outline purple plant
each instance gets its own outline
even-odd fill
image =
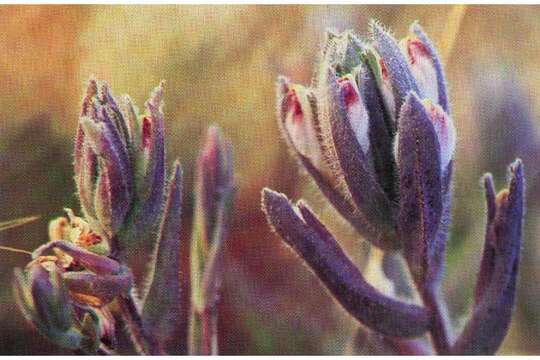
[[[146,103],[146,113],[141,115],[127,96],[119,104],[106,85],[99,86],[95,80],[90,80],[84,100],[75,143],[74,159],[75,179],[83,217],[77,217],[72,210],[66,209],[67,216],[50,221],[48,242],[32,252],[32,260],[24,270],[15,270],[14,292],[21,311],[36,329],[55,344],[82,354],[109,354],[114,352],[118,321],[126,324],[136,351],[142,354],[166,354],[170,348],[182,353],[182,339],[174,338],[188,321],[182,318],[181,304],[186,292],[181,286],[180,263],[182,192],[182,172],[179,162],[175,161],[170,177],[166,182],[163,114],[161,110],[163,88],[162,84],[155,89]],[[198,337],[208,342],[217,336],[217,311],[214,299],[219,297],[219,278],[224,239],[232,195],[231,145],[222,143],[217,127],[211,127],[198,169],[199,175],[196,196],[198,207],[193,241],[195,245],[192,256],[197,258],[203,273],[201,282],[192,287],[205,296],[204,310],[212,310],[213,332],[204,332],[205,328],[194,328],[192,338]],[[194,314],[199,314],[200,302],[193,302]],[[201,244],[208,246],[201,252],[197,247]],[[205,231],[201,230],[200,222],[206,222]],[[212,349],[217,353],[217,340]]]
[[[362,237],[385,253],[385,261],[400,255],[405,260],[406,268],[385,272],[398,285],[400,272],[409,272],[420,302],[385,295],[368,283],[340,246],[332,234],[302,200],[293,206],[285,195],[266,189],[262,191],[262,206],[270,225],[315,273],[337,301],[372,334],[370,338],[400,354],[419,354],[433,351],[438,354],[492,354],[497,351],[508,330],[513,310],[522,230],[524,181],[522,161],[516,160],[509,168],[509,186],[496,195],[490,174],[484,176],[487,205],[487,223],[485,245],[476,287],[473,311],[463,330],[454,338],[440,290],[444,267],[445,245],[449,229],[452,186],[452,169],[456,135],[451,117],[445,78],[440,61],[433,45],[417,22],[411,25],[408,37],[398,42],[376,22],[370,22],[371,41],[362,41],[350,31],[340,33],[328,32],[312,87],[306,88],[280,76],[277,87],[279,124],[288,145],[328,200]],[[421,337],[429,333],[433,350],[425,348]]]

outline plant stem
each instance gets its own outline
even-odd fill
[[[217,308],[213,306],[211,307],[206,307],[201,311],[193,310],[191,317],[190,331],[189,352],[190,355],[218,355],[217,326]]]
[[[201,344],[200,348],[201,352],[201,355],[210,355],[210,322],[209,313],[207,308],[205,308],[200,315],[201,323]]]
[[[426,308],[430,311],[431,317],[430,335],[436,352],[439,355],[445,355],[449,354],[450,347],[448,329],[446,323],[445,312],[443,309],[443,305],[440,301],[435,291],[431,289],[426,289],[420,293]]]
[[[218,341],[218,316],[217,307],[215,306],[211,308],[210,315],[210,329],[211,351],[211,355],[218,355],[218,348],[219,350]]]
[[[124,320],[125,320],[133,342],[138,352],[144,355],[164,355],[165,353],[159,344],[150,335],[145,333],[143,326],[142,320],[136,306],[132,295],[127,295],[125,296],[120,296],[118,300]]]

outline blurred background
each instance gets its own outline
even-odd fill
[[[503,354],[540,354],[540,289],[537,278],[540,273],[540,177],[540,136],[538,132],[540,108],[540,6],[214,6],[0,6],[0,221],[28,215],[41,215],[37,222],[0,233],[0,244],[31,250],[47,239],[47,222],[62,213],[62,207],[78,208],[72,176],[72,147],[84,85],[91,75],[108,82],[115,95],[129,94],[141,107],[152,88],[165,78],[166,141],[169,166],[176,157],[184,164],[186,189],[192,188],[194,165],[202,136],[208,124],[217,123],[234,144],[237,195],[227,253],[223,300],[220,305],[220,341],[223,354],[342,354],[357,324],[335,303],[317,280],[268,228],[260,208],[260,189],[267,185],[296,199],[305,197],[361,267],[365,266],[367,247],[322,199],[322,195],[296,165],[279,135],[275,115],[274,81],[279,73],[290,77],[296,82],[309,83],[325,28],[352,29],[364,37],[369,19],[377,18],[399,37],[405,36],[409,23],[418,19],[441,53],[449,85],[453,117],[458,132],[452,234],[449,241],[444,289],[454,324],[458,326],[468,314],[483,242],[484,204],[479,179],[484,172],[492,171],[498,186],[504,186],[506,166],[518,155],[524,159],[528,184],[527,213],[517,308],[511,330],[499,352]],[[13,267],[23,267],[29,259],[26,254],[0,253],[0,354],[56,354],[64,352],[46,342],[26,323],[13,302],[10,285]],[[192,196],[186,191],[185,224],[190,224]],[[187,260],[187,241],[182,253]]]

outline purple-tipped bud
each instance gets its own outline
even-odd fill
[[[129,138],[123,118],[107,86],[103,85],[101,92],[98,92],[98,86],[95,80],[90,80],[88,85],[87,94],[83,101],[80,123],[75,143],[74,160],[75,177],[82,209],[84,214],[102,235],[110,239],[117,233],[125,219],[132,200],[132,188],[133,182],[131,164],[128,150]]]
[[[441,172],[445,175],[449,164],[452,160],[455,152],[456,142],[456,131],[452,120],[448,114],[444,112],[441,106],[435,104],[428,100],[423,102],[429,117],[429,118],[436,132],[440,148]]]
[[[412,74],[409,68],[407,60],[401,51],[394,37],[384,29],[376,22],[371,21],[370,28],[373,39],[373,45],[381,59],[381,72],[384,78],[386,73],[392,88],[392,92],[395,104],[395,113],[397,114],[407,95],[410,91],[423,95],[420,91]]]
[[[316,121],[312,103],[313,94],[311,90],[307,89],[300,85],[290,83],[288,79],[284,77],[278,77],[277,89],[278,109],[281,125],[286,137],[297,151],[302,155],[306,157],[318,168],[321,168],[323,160],[319,142],[317,136]]]
[[[502,190],[496,197],[492,179],[488,176],[484,177],[488,214],[484,251],[475,294],[475,301],[473,312],[464,329],[452,349],[452,354],[463,355],[489,355],[495,353],[504,339],[510,325],[515,301],[517,275],[519,266],[523,220],[524,208],[524,189],[523,166],[519,158],[510,167],[510,179],[509,188]]]
[[[58,329],[60,331],[66,331],[71,325],[71,318],[69,301],[67,290],[64,286],[57,269],[51,268],[52,271],[47,271],[44,267],[39,264],[35,264],[30,267],[29,272],[31,287],[31,292],[35,308],[38,315],[48,326]]]
[[[38,331],[52,342],[67,349],[84,351],[86,353],[92,353],[92,349],[84,349],[83,344],[85,336],[81,331],[81,325],[73,317],[73,308],[59,271],[53,263],[43,264],[35,262],[24,272],[16,268],[13,287],[17,304],[25,317]]]
[[[368,114],[369,122],[370,156],[373,162],[373,169],[377,176],[380,185],[391,200],[396,199],[396,168],[393,153],[393,147],[395,128],[395,123],[392,118],[392,116],[385,107],[384,99],[377,83],[375,71],[369,64],[368,55],[366,55],[365,64],[358,69],[356,73],[356,80]],[[394,107],[393,103],[390,108]]]
[[[217,331],[217,311],[216,304],[220,296],[221,276],[223,270],[224,245],[228,230],[234,187],[234,182],[232,170],[232,146],[229,142],[222,139],[219,128],[211,126],[208,131],[207,136],[199,157],[197,170],[195,215],[191,243],[190,255],[191,271],[191,311],[190,354],[212,354],[217,352],[217,334],[210,335],[209,312],[213,313],[215,325],[212,331]]]
[[[450,109],[445,77],[439,57],[435,48],[426,34],[418,22],[414,22],[410,27],[411,39],[414,43],[413,49],[411,49],[411,55],[417,59],[421,60],[424,64],[417,66],[417,70],[413,70],[414,76],[418,79],[421,77],[427,80],[427,78],[433,79],[432,71],[435,71],[435,80],[437,90],[436,95],[432,89],[430,92],[434,96],[433,101],[440,105],[447,114],[450,114]],[[426,88],[428,87],[433,89],[436,86],[433,84],[427,84],[424,79],[424,84],[418,86]],[[423,76],[419,76],[421,72]],[[414,74],[416,71],[419,74]]]
[[[164,134],[162,103],[163,83],[154,90],[146,104],[146,114],[140,115],[127,96],[124,102],[119,104],[106,84],[100,86],[95,80],[91,79],[83,102],[79,127],[75,142],[74,160],[75,176],[81,207],[86,220],[93,231],[108,240],[111,252],[118,258],[130,265],[140,264],[140,257],[143,253],[150,259],[164,199],[165,173]],[[133,266],[136,283],[140,286],[145,276],[138,266]]]
[[[356,136],[356,138],[361,147],[362,151],[367,154],[369,150],[369,117],[361,97],[355,80],[352,75],[348,75],[337,80],[340,96],[345,107],[350,125]]]
[[[220,281],[219,269],[221,265],[222,249],[228,225],[228,220],[232,199],[234,182],[232,171],[232,148],[230,144],[222,140],[219,128],[212,126],[208,131],[205,143],[201,151],[197,167],[198,174],[196,188],[196,200],[195,229],[191,245],[192,292],[194,305],[200,310],[204,308],[205,304],[215,301],[216,291]]]
[[[439,93],[437,78],[437,73],[433,63],[433,60],[425,45],[418,39],[408,37],[400,41],[400,47],[403,53],[407,58],[411,72],[422,94],[433,102],[438,103]]]
[[[363,142],[368,142],[368,130],[369,120],[364,108],[361,114],[351,107],[352,103],[347,106],[347,101],[360,101],[357,93],[348,94],[349,84],[345,83],[341,86],[332,69],[328,69],[327,75],[328,77],[325,85],[321,84],[320,89],[328,104],[330,129],[334,148],[341,172],[355,205],[359,210],[359,216],[363,217],[377,236],[366,238],[375,245],[387,249],[396,249],[400,246],[393,233],[394,227],[393,210],[392,205],[377,181],[376,177],[372,170],[367,156],[358,140],[358,133],[364,132],[361,136]],[[353,121],[350,116],[363,115],[364,118]],[[360,128],[359,122],[364,122],[364,129]]]
[[[334,33],[330,30],[327,30],[326,36],[326,40],[324,44],[320,62],[320,66],[318,74],[318,82],[324,82],[325,74],[328,67],[334,68],[339,75],[344,75],[352,73],[353,69],[361,63],[361,55],[365,47],[361,40],[356,36],[352,30],[348,30],[341,33]]]
[[[387,116],[388,116],[392,125],[396,122],[397,113],[399,109],[396,110],[396,103],[394,91],[388,70],[383,60],[378,53],[371,47],[365,51],[365,58],[367,65],[370,68],[371,74],[369,74],[370,81],[378,88],[378,96],[380,96],[382,100],[384,108],[380,111],[385,111]]]
[[[446,176],[448,171],[448,167],[454,156],[456,145],[456,131],[452,120],[448,114],[438,105],[429,100],[424,100],[422,103],[427,117],[431,123],[437,138],[440,160],[440,168],[442,176]],[[399,156],[400,131],[398,133],[394,144],[396,157]]]

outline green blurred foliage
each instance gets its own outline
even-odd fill
[[[46,240],[47,221],[61,213],[63,206],[78,208],[72,176],[71,152],[84,85],[90,74],[108,82],[115,95],[129,93],[141,108],[152,88],[165,79],[165,105],[168,164],[178,157],[185,167],[186,189],[192,188],[194,164],[207,125],[217,123],[235,146],[235,167],[238,190],[228,247],[223,299],[220,305],[220,341],[223,354],[341,354],[357,324],[325,292],[314,276],[270,232],[260,209],[259,195],[262,186],[269,186],[297,198],[305,197],[328,224],[358,264],[365,265],[367,248],[325,202],[292,160],[278,132],[275,116],[274,80],[281,73],[298,82],[309,83],[325,28],[352,29],[365,35],[369,18],[377,18],[402,37],[412,21],[419,20],[443,55],[450,91],[453,116],[458,132],[453,220],[444,288],[456,324],[467,314],[482,249],[484,220],[483,194],[477,180],[485,170],[504,175],[507,159],[517,155],[512,148],[480,136],[488,119],[477,106],[494,73],[512,71],[522,85],[533,123],[538,127],[540,76],[536,60],[540,58],[540,7],[534,6],[222,6],[0,6],[0,83],[0,221],[27,215],[41,215],[40,221],[0,233],[0,244],[30,249]],[[529,205],[524,252],[528,253],[521,269],[521,289],[515,321],[500,353],[507,354],[538,354],[540,350],[540,291],[524,291],[537,286],[538,267],[533,256],[539,253],[537,195],[533,194],[526,199]],[[28,258],[20,254],[0,253],[0,324],[0,354],[50,354],[62,352],[44,341],[24,322],[13,302],[9,285],[13,266],[24,266]],[[186,191],[185,224],[191,223],[192,196]],[[496,150],[504,155],[486,162],[485,156]],[[183,271],[188,272],[186,247]],[[538,166],[529,160],[525,168]]]

